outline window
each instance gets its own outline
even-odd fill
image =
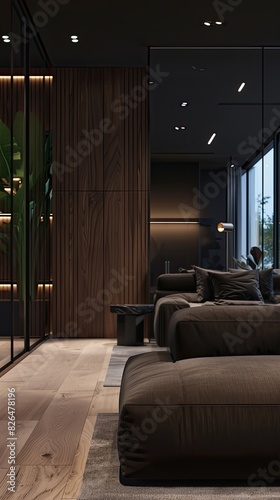
[[[248,172],[248,184],[249,188],[248,197],[248,216],[247,221],[249,250],[253,245],[261,248],[264,253],[263,266],[268,267],[273,266],[274,262],[274,169],[274,149],[270,148],[261,159],[256,162]],[[242,221],[242,252],[246,245],[246,224]],[[245,204],[246,196],[246,180],[242,178],[242,209]]]

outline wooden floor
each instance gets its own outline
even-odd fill
[[[119,388],[102,387],[105,377],[112,349],[117,341],[109,339],[84,339],[54,340],[50,339],[42,344],[18,364],[0,378],[0,500],[12,499],[17,500],[44,500],[77,499],[97,414],[107,412],[118,412]],[[8,400],[8,389],[14,389],[16,397],[16,493],[7,492],[7,481],[9,450],[7,446],[9,442],[7,414]]]

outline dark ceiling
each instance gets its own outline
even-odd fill
[[[280,47],[279,16],[279,0],[203,0],[197,1],[177,0],[167,3],[157,0],[126,0],[97,2],[86,0],[56,0],[57,12],[42,13],[44,1],[24,0],[34,20],[44,24],[38,31],[53,66],[149,66],[154,68],[159,64],[161,69],[170,74],[159,84],[150,85],[151,119],[151,148],[154,158],[161,159],[162,155],[170,158],[227,161],[231,155],[236,161],[244,163],[252,153],[252,148],[245,147],[251,137],[257,137],[264,125],[268,128],[277,108],[280,114],[280,50],[266,50],[264,55],[261,50],[252,47]],[[4,34],[10,31],[9,8],[0,14],[0,33]],[[8,59],[10,46],[0,41],[0,61],[3,66]],[[206,20],[215,21],[224,20],[224,26],[205,27],[202,22]],[[214,131],[218,134],[210,147],[206,143]],[[79,35],[79,43],[71,43],[69,35]],[[247,82],[243,92],[238,93],[237,89],[242,81]],[[186,126],[186,130],[175,131],[176,124]],[[181,101],[188,101],[189,105],[184,108],[179,107]],[[263,96],[267,105],[262,106]]]

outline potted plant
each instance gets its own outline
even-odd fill
[[[26,298],[25,287],[26,279],[25,226],[24,219],[27,208],[29,212],[30,236],[30,247],[33,255],[38,256],[40,252],[39,245],[46,227],[42,222],[47,220],[51,209],[51,198],[52,192],[50,178],[51,173],[50,146],[51,138],[49,133],[45,140],[43,128],[34,114],[30,113],[30,130],[29,163],[29,208],[25,203],[26,181],[24,163],[24,121],[23,112],[16,113],[13,128],[14,132],[13,145],[11,149],[11,134],[9,129],[0,119],[0,212],[7,214],[4,218],[0,216],[0,250],[2,254],[11,255],[11,240],[13,244],[13,255],[14,267],[13,271],[17,287],[16,300],[14,304],[14,311],[20,308],[20,303],[25,299],[35,302],[38,282],[38,259],[34,258],[30,259],[30,295]],[[12,209],[12,216],[8,216]]]

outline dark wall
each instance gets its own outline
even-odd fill
[[[190,219],[199,217],[199,210],[196,208],[193,200],[199,187],[199,167],[198,163],[163,163],[152,163],[151,168],[151,206],[150,210],[151,218],[165,218],[167,223],[169,218],[190,218]],[[173,223],[159,224],[155,224],[151,223],[150,242],[151,276],[151,285],[154,286],[158,275],[164,273],[165,267],[165,260],[170,260],[170,272],[177,272],[179,267],[189,268],[193,264],[198,264],[199,252],[199,224],[177,224]]]
[[[201,198],[200,208],[201,206],[200,215],[201,219],[205,221],[205,224],[202,223],[200,227],[199,260],[201,266],[206,268],[224,270],[225,266],[225,235],[217,232],[217,224],[220,222],[227,222],[227,174],[226,169],[215,164],[200,164],[200,192]]]
[[[193,264],[214,269],[223,269],[225,264],[225,247],[224,236],[217,232],[217,222],[226,221],[227,187],[226,170],[221,166],[207,162],[201,164],[197,163],[190,163],[154,162],[151,166],[151,218],[165,218],[167,223],[169,218],[191,219],[199,218],[200,223],[180,224],[171,223],[157,224],[151,223],[150,236],[150,261],[151,285],[155,287],[158,274],[165,273],[165,260],[170,261],[170,272],[178,272],[178,267],[190,269]]]

